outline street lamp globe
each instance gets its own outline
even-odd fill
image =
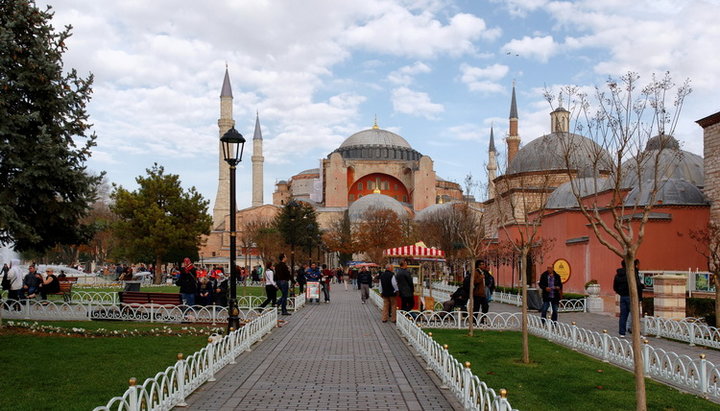
[[[231,166],[235,166],[241,162],[242,156],[244,150],[245,138],[233,126],[220,139],[222,145],[224,160]]]

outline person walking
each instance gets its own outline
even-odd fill
[[[301,264],[299,268],[296,271],[296,281],[298,284],[299,289],[299,293],[301,294],[305,293],[306,283],[307,283],[306,279],[305,274],[307,268],[307,264]]]
[[[380,274],[380,278],[381,296],[383,300],[382,318],[382,322],[387,322],[389,317],[392,323],[396,323],[396,303],[398,292],[398,287],[392,264],[387,264],[384,272]]]
[[[329,269],[326,264],[322,264],[322,277],[321,284],[325,304],[330,303],[330,285],[334,275],[333,271]]]
[[[309,302],[313,302],[311,301],[314,300],[319,304],[319,290],[320,282],[322,274],[316,264],[317,263],[311,263],[310,267],[306,269],[305,274],[306,283],[317,283],[317,285],[313,285],[313,288],[317,286],[318,294],[318,298],[311,298]]]
[[[362,303],[365,304],[369,297],[369,291],[372,284],[372,276],[366,267],[362,267],[360,272],[358,274],[357,281],[360,289],[361,299]]]
[[[552,313],[551,320],[555,322],[558,320],[558,314],[559,302],[562,297],[562,291],[563,285],[560,275],[555,272],[552,265],[548,265],[546,271],[542,273],[540,277],[539,286],[542,291],[542,295],[543,303],[541,309],[541,316],[544,322],[547,316],[548,307],[552,306]]]
[[[281,315],[287,316],[291,315],[287,310],[287,303],[289,288],[289,283],[291,279],[291,273],[286,263],[287,256],[282,252],[278,257],[279,262],[275,265],[274,278],[277,285],[281,292],[281,297],[277,304],[281,306]]]
[[[266,300],[259,306],[265,308],[270,302],[271,306],[276,306],[276,298],[278,287],[274,279],[274,272],[272,263],[267,263],[265,273],[265,282]]]
[[[407,260],[401,260],[400,266],[395,275],[398,291],[401,298],[401,309],[405,311],[411,311],[414,306],[414,291],[413,280],[411,275],[407,268]]]

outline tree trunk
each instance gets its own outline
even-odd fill
[[[624,259],[625,263],[630,295],[631,305],[632,329],[632,348],[634,356],[634,369],[636,390],[636,411],[647,411],[645,380],[644,372],[643,349],[641,338],[640,312],[639,301],[637,278],[634,265],[635,253],[631,251],[626,254]]]
[[[527,260],[528,250],[524,247],[523,247],[520,254],[521,294],[522,299],[521,312],[522,347],[522,362],[525,364],[530,364],[529,347],[528,314],[527,285]]]
[[[155,271],[153,279],[153,283],[156,284],[160,284],[162,281],[162,268],[161,270],[162,262],[162,257],[160,256],[156,256],[155,261]]]
[[[468,334],[471,338],[474,334],[474,298],[473,293],[475,273],[474,261],[470,268],[470,281],[468,293],[468,301],[467,305],[468,315]]]

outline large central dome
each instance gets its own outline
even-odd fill
[[[347,138],[340,146],[339,148],[344,148],[356,146],[379,146],[412,148],[408,142],[402,137],[392,132],[378,128],[373,127],[356,133]]]
[[[390,131],[381,129],[374,125],[373,127],[356,133],[347,138],[335,151],[340,153],[343,158],[352,159],[379,160],[419,160],[421,154],[414,150],[408,142],[402,137]]]

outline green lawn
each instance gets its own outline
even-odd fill
[[[111,337],[92,338],[60,336],[48,336],[11,331],[5,328],[0,331],[0,339],[3,347],[0,351],[0,361],[4,382],[0,386],[0,408],[18,410],[48,410],[53,409],[76,410],[87,410],[106,403],[112,397],[121,395],[127,389],[129,377],[137,377],[138,384],[176,362],[177,353],[182,352],[187,356],[207,345],[207,336]],[[157,324],[106,322],[42,322],[48,324],[72,327],[118,329],[138,329],[162,326]]]
[[[476,331],[475,337],[468,337],[465,330],[427,329],[439,344],[448,344],[450,353],[460,362],[471,361],[473,373],[497,392],[502,388],[508,389],[508,399],[513,407],[522,410],[577,410],[593,408],[608,410],[634,409],[635,400],[634,377],[630,372],[602,362],[536,337],[530,336],[530,356],[532,363],[526,366],[520,362],[521,350],[521,338],[519,332]],[[646,379],[648,410],[719,410],[719,405],[692,395],[682,393],[665,385]]]

